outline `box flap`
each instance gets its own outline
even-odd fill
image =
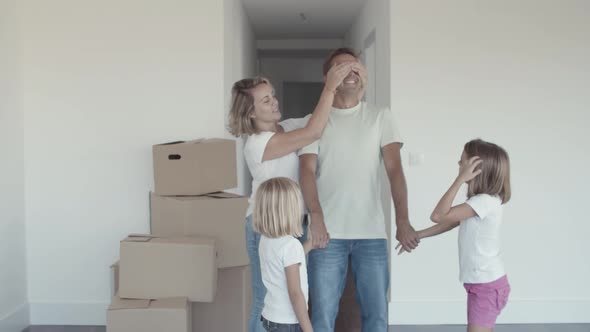
[[[218,138],[216,138],[205,139],[205,143],[212,143],[229,142],[236,142],[232,139]]]
[[[168,142],[164,143],[154,144],[154,146],[166,146],[182,144],[188,144],[209,143],[229,142],[233,142],[235,140],[223,138],[198,138],[190,140],[186,141],[182,140]]]
[[[108,310],[114,310],[137,309],[142,309],[149,308],[151,300],[129,299],[122,299],[118,296],[114,296]]]
[[[219,198],[223,199],[232,198],[242,198],[246,197],[237,194],[226,192],[217,192],[201,195],[186,195],[164,196],[160,196],[153,192],[149,192],[152,199],[157,197],[159,199],[170,199],[180,201],[188,201],[201,200],[209,198]]]
[[[153,239],[158,237],[156,237],[151,235],[139,234],[130,234],[127,238],[122,241],[129,242],[148,242]]]
[[[225,192],[215,192],[217,193],[212,193],[207,195],[208,197],[215,198],[240,198],[244,197],[236,194]]]
[[[215,239],[207,237],[185,236],[180,236],[176,237],[168,237],[158,238],[156,242],[161,243],[186,244],[191,245],[206,245],[215,247]]]
[[[154,301],[150,304],[150,308],[159,309],[159,308],[172,309],[183,309],[187,308],[188,304],[188,298],[184,297],[178,297],[174,298],[167,298],[161,299]]]
[[[200,139],[195,139],[185,142],[188,144],[197,144],[202,143],[207,141],[207,139],[205,138],[198,138]]]
[[[181,144],[187,142],[185,141],[173,141],[171,142],[156,144],[153,146],[159,146],[170,145]]]

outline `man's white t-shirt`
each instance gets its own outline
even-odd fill
[[[262,315],[265,319],[276,323],[287,324],[296,324],[298,321],[289,296],[285,268],[295,264],[299,264],[300,280],[300,285],[305,298],[306,305],[308,302],[308,283],[305,253],[302,245],[299,240],[292,236],[286,236],[278,238],[269,238],[263,235],[261,238],[259,247],[260,265],[263,284],[268,289],[264,300],[264,305]]]
[[[493,196],[486,194],[478,194],[468,199],[466,202],[475,211],[477,215],[460,222],[459,235],[459,246],[460,280],[464,283],[486,283],[496,280],[506,274],[504,268],[500,254],[500,228],[502,221],[502,200],[497,196]]]
[[[254,208],[256,191],[261,183],[271,178],[278,177],[287,177],[299,183],[299,160],[295,151],[279,158],[264,161],[262,160],[264,152],[269,141],[275,133],[266,131],[255,134],[249,136],[244,147],[244,154],[245,160],[252,176],[252,193],[249,200],[249,205],[246,216],[252,215]],[[310,116],[303,117],[305,118],[288,119],[279,123],[286,133],[287,132],[306,126]]]
[[[391,111],[387,108],[380,108],[374,105],[363,102],[350,109],[332,109],[329,121],[323,132],[321,139],[300,150],[299,155],[310,153],[319,155],[316,174],[319,199],[323,212],[325,225],[332,239],[386,239],[387,235],[381,200],[381,185],[389,186],[387,179],[380,176],[383,158],[381,148],[391,143],[402,143],[402,139]]]

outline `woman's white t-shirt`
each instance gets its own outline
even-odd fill
[[[475,211],[477,215],[460,222],[459,235],[459,248],[460,280],[464,283],[485,283],[493,281],[505,275],[504,267],[501,259],[500,240],[500,227],[502,223],[502,200],[497,196],[493,196],[486,194],[478,194],[468,199],[466,202]]]
[[[308,302],[308,283],[305,253],[302,245],[299,240],[292,236],[286,236],[278,238],[269,238],[263,235],[261,238],[259,248],[260,266],[263,283],[267,291],[264,301],[264,305],[262,315],[265,319],[276,323],[287,324],[296,324],[298,321],[289,296],[285,268],[297,264],[299,265],[300,282],[300,286],[305,298],[306,305]]]
[[[254,208],[256,191],[261,183],[271,178],[278,177],[287,177],[298,183],[299,181],[299,159],[295,151],[279,158],[270,160],[262,161],[263,155],[267,145],[275,132],[264,131],[257,134],[250,135],[247,140],[244,147],[244,154],[245,160],[252,176],[252,193],[249,200],[249,205],[246,216],[252,215]],[[286,133],[287,132],[304,127],[309,119],[309,116],[302,118],[285,120],[279,123]]]

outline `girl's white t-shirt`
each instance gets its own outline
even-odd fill
[[[505,271],[501,258],[500,227],[502,223],[502,200],[497,196],[493,196],[486,194],[478,194],[468,199],[465,203],[473,208],[477,215],[460,222],[459,235],[459,248],[460,280],[464,283],[485,283],[493,281],[505,275]]]
[[[264,152],[269,141],[275,133],[266,131],[255,134],[249,136],[244,147],[244,157],[248,167],[252,176],[252,193],[249,200],[249,205],[246,216],[252,215],[254,208],[256,191],[261,183],[271,178],[278,177],[287,177],[299,183],[299,159],[295,151],[282,157],[270,160],[262,161]],[[300,128],[305,127],[310,117],[309,115],[303,118],[290,119],[280,122],[279,125],[287,132]]]
[[[287,324],[296,324],[298,321],[289,296],[285,268],[295,264],[299,264],[300,284],[301,289],[304,295],[306,304],[308,303],[308,283],[305,253],[302,245],[299,240],[292,236],[286,236],[278,238],[269,238],[263,235],[260,241],[259,250],[261,274],[263,283],[267,290],[264,301],[264,305],[262,315],[265,319],[276,323]]]

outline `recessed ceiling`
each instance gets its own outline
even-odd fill
[[[255,33],[257,39],[296,39],[343,38],[345,33],[347,32],[365,4],[367,0],[243,0],[244,8]]]

